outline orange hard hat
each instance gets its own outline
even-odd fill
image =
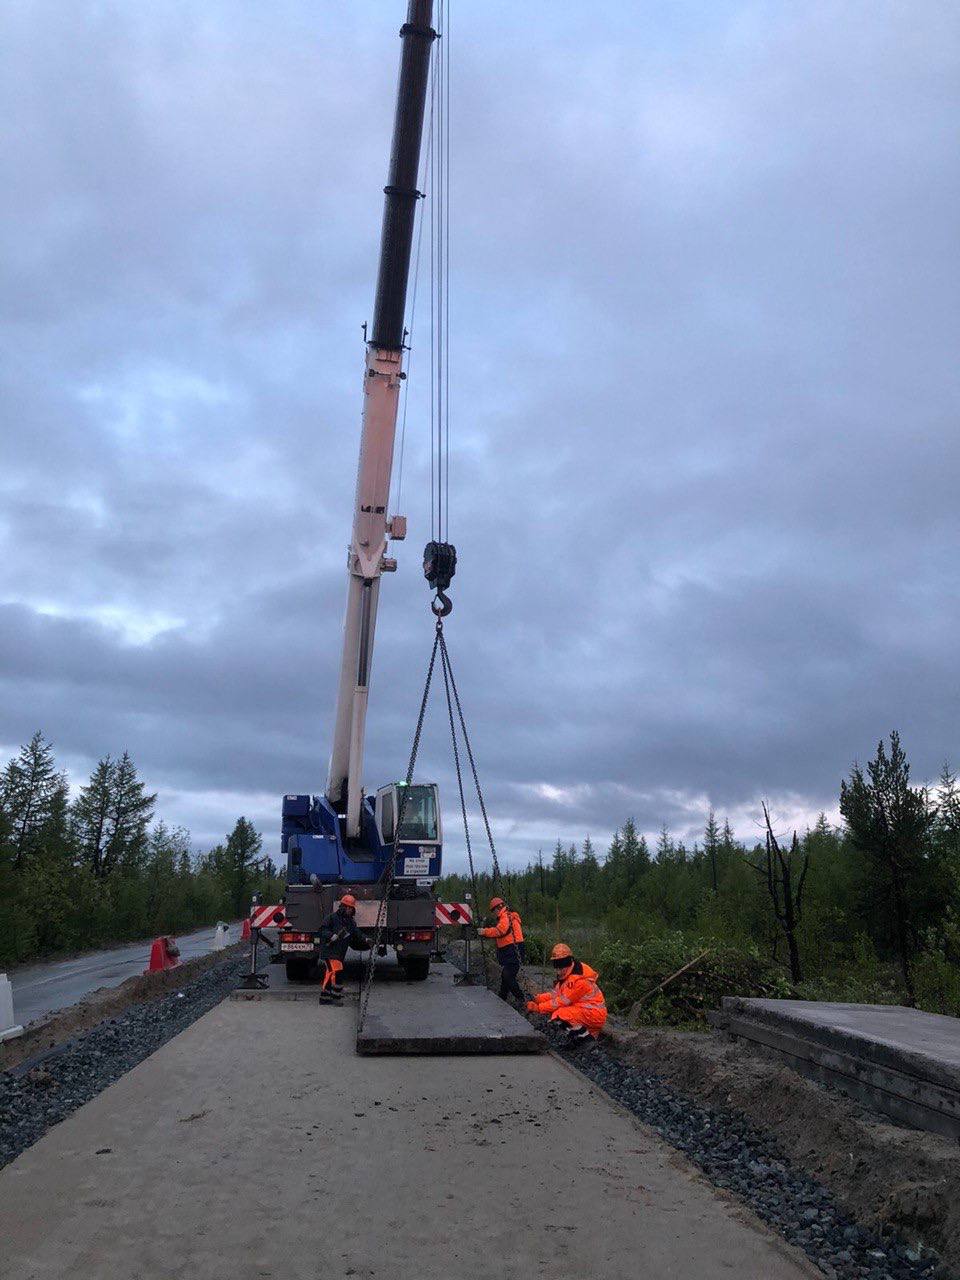
[[[563,960],[573,960],[573,953],[570,947],[564,943],[556,943],[552,950],[550,958],[552,962]]]
[[[340,901],[340,905],[350,908],[356,909],[357,901],[353,894],[348,893],[343,895]]]
[[[499,897],[493,897],[489,903],[489,910],[495,910],[505,906],[506,905],[503,899]]]

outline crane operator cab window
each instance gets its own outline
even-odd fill
[[[391,843],[396,836],[401,842],[438,842],[439,836],[437,789],[434,784],[415,784],[407,788],[402,783],[380,789],[377,796],[377,816],[381,837],[385,843]],[[402,808],[403,816],[402,826],[398,834],[395,829]]]

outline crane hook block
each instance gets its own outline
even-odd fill
[[[452,604],[445,594],[456,571],[456,548],[451,544],[432,541],[425,546],[423,561],[424,575],[436,597],[430,606],[439,617],[446,617],[452,609]]]

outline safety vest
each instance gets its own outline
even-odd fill
[[[498,950],[507,947],[514,946],[523,941],[519,915],[515,912],[510,912],[505,906],[498,910],[497,918],[494,925],[480,930],[481,936],[495,939]]]

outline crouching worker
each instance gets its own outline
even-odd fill
[[[607,1018],[604,996],[597,984],[598,974],[592,967],[575,959],[569,945],[557,943],[551,953],[551,961],[557,979],[551,991],[540,993],[527,1003],[527,1010],[542,1014],[549,1014],[552,1020],[559,1020],[567,1025],[567,1044],[581,1043],[597,1037]]]
[[[356,900],[350,893],[343,895],[337,907],[323,922],[320,929],[320,957],[324,965],[324,972],[319,1000],[323,1004],[338,1004],[342,1001],[344,990],[341,979],[347,948],[358,950],[369,950],[373,944],[358,930],[355,922]]]

